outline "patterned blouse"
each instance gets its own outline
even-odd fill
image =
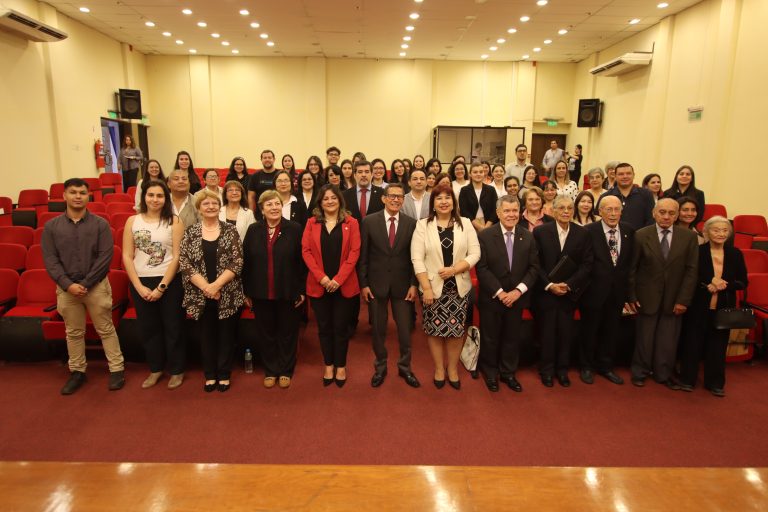
[[[237,277],[222,287],[218,313],[219,319],[227,318],[238,312],[244,301],[241,278],[243,263],[242,247],[238,233],[235,227],[219,220],[220,229],[219,244],[217,254],[217,276],[222,274],[224,270],[231,270]],[[187,228],[180,245],[180,259],[179,263],[183,278],[184,291],[183,306],[189,315],[195,319],[199,319],[204,309],[206,300],[201,289],[194,285],[189,278],[195,274],[206,275],[202,246],[202,222],[198,222]]]

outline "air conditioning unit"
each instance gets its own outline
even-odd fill
[[[67,34],[55,28],[49,26],[26,15],[14,10],[0,6],[0,29],[29,40],[37,42],[54,42],[63,40],[67,38]]]
[[[652,60],[652,52],[631,52],[623,55],[613,60],[590,69],[590,73],[594,75],[611,77],[621,75],[628,72],[633,71],[642,67],[650,64]]]

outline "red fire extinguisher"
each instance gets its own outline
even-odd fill
[[[104,148],[103,144],[100,139],[96,139],[94,144],[94,148],[96,164],[97,168],[102,169],[105,167]]]

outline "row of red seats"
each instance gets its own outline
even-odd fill
[[[26,270],[35,269],[45,269],[41,244],[34,244],[28,247],[18,243],[14,243],[0,242],[0,269],[11,269],[21,273]],[[122,269],[122,250],[120,246],[115,245],[112,259],[110,263],[110,269]]]

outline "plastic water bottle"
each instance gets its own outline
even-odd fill
[[[253,371],[253,357],[250,349],[246,349],[245,354],[244,364],[245,368],[245,373],[249,374],[254,372]]]

